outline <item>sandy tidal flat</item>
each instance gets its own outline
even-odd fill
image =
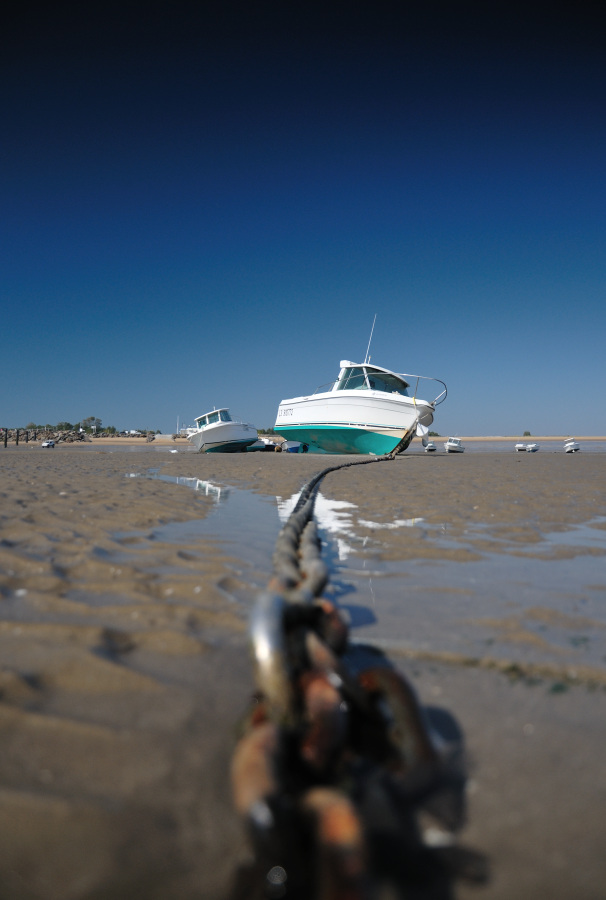
[[[235,866],[249,857],[245,836],[232,808],[228,775],[236,725],[253,690],[245,627],[254,592],[271,574],[272,529],[279,530],[276,498],[289,499],[312,474],[340,459],[286,454],[207,455],[70,446],[48,451],[22,444],[0,452],[0,897],[31,900],[100,900],[131,897],[219,900],[227,896]],[[492,879],[483,889],[457,888],[457,897],[598,898],[606,881],[602,828],[606,809],[606,708],[604,643],[605,556],[606,454],[487,454],[456,457],[413,455],[330,474],[321,487],[327,502],[350,504],[347,560],[330,545],[338,600],[361,614],[353,635],[379,641],[389,637],[391,658],[413,681],[425,706],[438,718],[441,709],[457,722],[469,760],[468,821],[461,840],[489,856]],[[527,578],[505,593],[473,588],[473,573],[487,568],[512,585],[530,557],[548,575],[555,565],[593,574],[556,594]],[[213,533],[212,521],[229,486],[241,497],[254,495],[277,515],[261,530],[261,518],[239,522],[236,541]],[[176,479],[196,479],[214,489],[197,489]],[[371,597],[364,567],[377,571]],[[470,643],[465,652],[451,641],[454,632]],[[422,528],[389,525],[422,519]],[[209,523],[200,533],[185,526],[192,522]],[[576,534],[568,543],[545,537]]]

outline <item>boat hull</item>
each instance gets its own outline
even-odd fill
[[[362,427],[330,425],[309,426],[301,425],[279,427],[275,429],[289,441],[297,441],[308,446],[308,452],[324,454],[343,454],[382,455],[392,452],[397,446],[406,434],[406,429],[397,429],[386,431]]]
[[[274,431],[288,440],[296,440],[307,445],[311,453],[340,454],[382,455],[392,452],[417,422],[427,427],[433,422],[434,407],[425,401],[368,391],[340,391],[281,401]]]
[[[221,443],[221,442],[214,444],[205,444],[200,448],[200,452],[213,453],[233,453],[244,452],[255,441],[248,440],[243,441],[232,441]]]
[[[209,453],[236,453],[246,451],[247,447],[256,442],[258,437],[256,429],[249,425],[232,422],[221,423],[214,425],[209,425],[195,432],[187,438],[198,452]]]

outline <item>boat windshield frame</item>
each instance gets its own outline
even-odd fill
[[[198,430],[206,427],[209,425],[238,421],[233,418],[227,408],[222,408],[217,410],[213,410],[194,419]]]
[[[312,394],[329,393],[344,390],[368,390],[407,398],[414,401],[422,399],[418,395],[419,387],[421,382],[434,382],[442,388],[432,401],[422,401],[435,407],[444,401],[447,395],[447,387],[443,381],[434,377],[396,373],[377,367],[362,364],[345,367],[342,377],[320,386]],[[404,386],[402,390],[383,390],[375,385],[380,381],[388,387],[393,378],[394,387],[397,382]]]

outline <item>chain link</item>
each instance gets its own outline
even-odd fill
[[[273,557],[274,575],[256,602],[251,618],[250,635],[257,688],[232,760],[232,783],[235,807],[247,824],[255,861],[237,872],[230,900],[282,898],[289,900],[369,900],[382,897],[451,897],[451,880],[457,876],[476,882],[486,879],[485,859],[454,844],[454,832],[462,824],[464,773],[459,761],[438,749],[412,687],[378,650],[350,643],[347,623],[340,609],[321,596],[330,576],[321,558],[321,546],[313,516],[315,497],[321,481],[328,473],[352,466],[391,460],[412,441],[416,422],[390,455],[332,466],[315,475],[302,489],[296,507],[278,536]]]

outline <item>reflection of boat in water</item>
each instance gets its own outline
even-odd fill
[[[580,444],[573,438],[572,438],[565,441],[564,446],[564,451],[567,453],[574,453],[580,451]]]
[[[447,441],[444,444],[444,449],[449,453],[460,453],[464,452],[464,447],[460,438],[454,437],[449,437]]]
[[[193,486],[194,490],[199,492],[214,499],[218,502],[222,499],[226,499],[230,492],[229,486],[218,485],[198,479],[190,479],[196,483]]]
[[[429,425],[433,422],[435,407],[446,398],[446,385],[437,379],[401,374],[367,363],[360,364],[341,360],[339,376],[336,381],[318,388],[313,394],[280,401],[274,430],[286,439],[307,444],[311,453],[348,453],[380,455],[394,451],[403,452],[417,432],[425,439]],[[432,381],[442,388],[433,401],[422,400],[418,394],[420,380]]]
[[[241,452],[256,441],[258,437],[256,429],[251,425],[232,418],[227,408],[221,408],[195,418],[196,428],[188,436],[189,442],[200,452]]]
[[[186,486],[193,490],[213,498],[216,502],[226,499],[230,492],[230,488],[227,486],[216,484],[193,477],[185,476],[173,476],[158,474],[151,476],[155,479],[169,483]]]

